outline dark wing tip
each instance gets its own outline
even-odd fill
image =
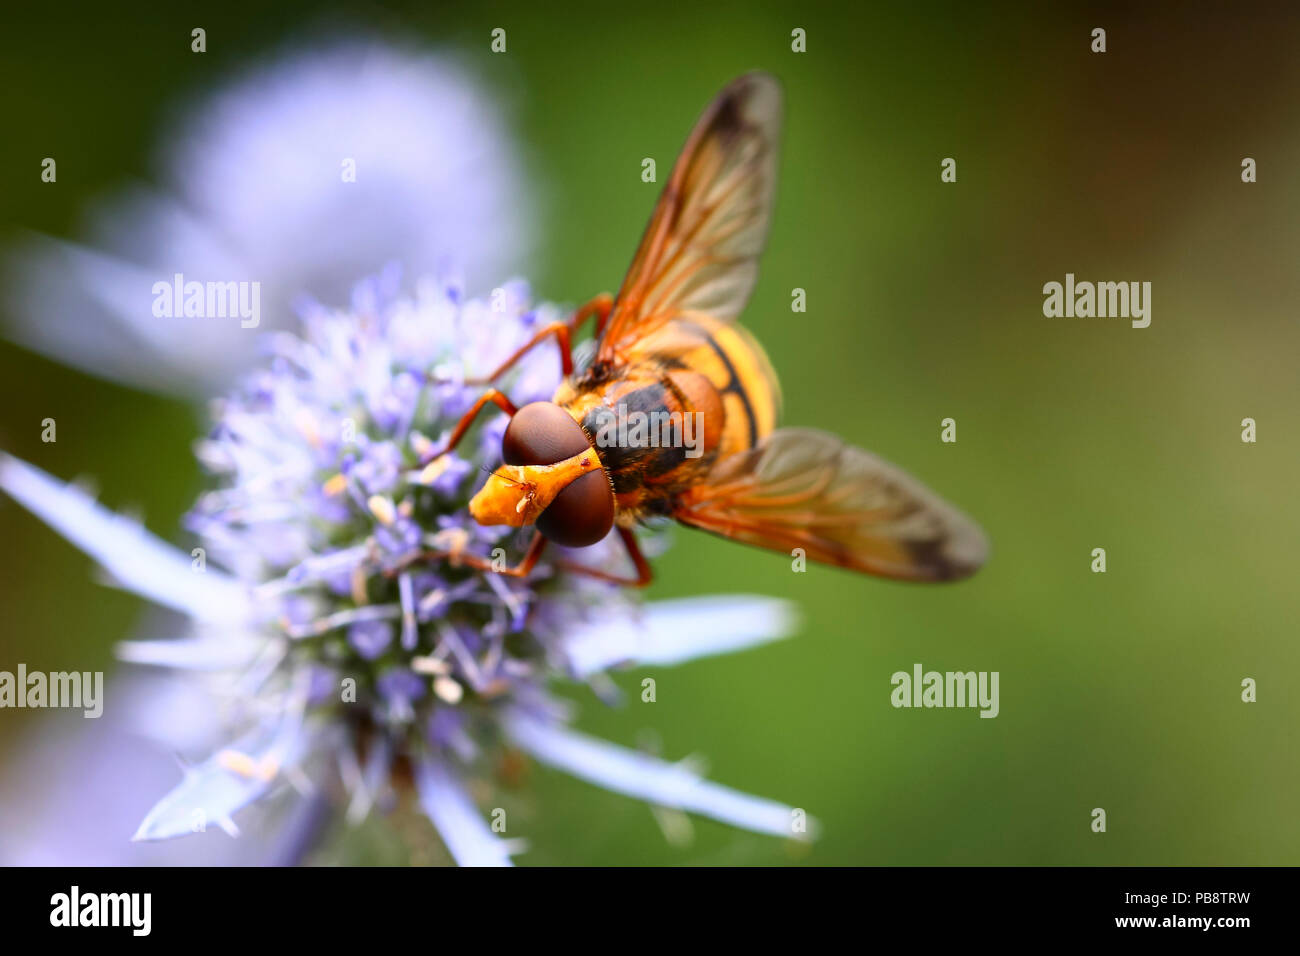
[[[773,75],[762,71],[754,71],[742,75],[728,84],[714,100],[712,114],[708,119],[708,126],[726,142],[746,131],[757,131],[766,139],[775,139],[781,123],[783,97],[781,85]]]
[[[976,524],[963,517],[954,519],[960,524],[949,527],[948,534],[930,539],[909,543],[908,550],[919,568],[924,568],[928,573],[922,580],[941,582],[958,581],[972,576],[984,566],[989,556],[988,539]]]

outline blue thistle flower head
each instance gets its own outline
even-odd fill
[[[143,667],[108,683],[103,720],[69,733],[52,727],[36,749],[62,768],[58,782],[18,795],[23,824],[5,854],[29,862],[103,863],[257,861],[258,841],[221,842],[218,837],[128,845],[141,806],[157,801],[135,833],[140,841],[162,841],[218,826],[233,834],[271,793],[312,792],[277,827],[276,844],[302,845],[295,822],[342,803],[354,821],[410,783],[454,858],[463,863],[506,863],[517,846],[491,831],[465,783],[489,779],[504,746],[613,790],[768,833],[805,835],[792,809],[705,782],[692,768],[591,739],[567,727],[571,709],[556,691],[574,680],[613,697],[606,669],[628,663],[662,667],[786,635],[792,629],[788,605],[766,598],[731,596],[639,604],[629,593],[544,563],[526,580],[473,571],[455,555],[520,557],[518,532],[480,527],[469,519],[465,503],[498,461],[504,418],[485,418],[451,456],[430,460],[449,428],[479,395],[463,381],[489,372],[559,310],[531,303],[525,283],[508,282],[480,301],[447,278],[424,281],[402,295],[393,269],[354,285],[346,309],[289,305],[296,290],[308,289],[332,303],[347,301],[350,280],[398,256],[418,275],[453,260],[479,289],[530,244],[533,206],[511,138],[492,102],[454,61],[375,38],[287,49],[188,103],[160,143],[157,188],[123,191],[91,214],[78,243],[35,238],[5,252],[7,335],[93,374],[139,386],[207,397],[245,373],[243,383],[214,404],[211,429],[197,449],[214,482],[185,520],[199,548],[180,550],[32,465],[0,452],[0,489],[91,556],[116,584],[186,618],[184,637],[119,644],[119,657]],[[199,315],[160,320],[149,307],[151,282],[180,273],[200,280],[257,279],[268,332],[259,371],[247,376],[257,332]],[[499,384],[517,404],[551,396],[561,374],[554,350],[538,348]],[[360,189],[300,173],[342,157],[365,171]],[[171,768],[139,747],[139,731],[187,758],[179,782],[166,793]],[[623,558],[599,545],[569,556],[599,568]],[[48,779],[45,765],[8,774],[8,779]]]
[[[200,460],[218,477],[219,487],[203,495],[187,521],[212,559],[249,583],[262,645],[276,662],[262,681],[260,698],[276,698],[272,716],[332,728],[359,755],[377,747],[387,761],[448,760],[469,764],[497,742],[503,713],[511,707],[545,708],[544,686],[554,663],[563,661],[562,642],[575,625],[628,600],[611,586],[542,568],[527,580],[471,569],[458,559],[465,554],[501,561],[519,550],[517,530],[481,527],[469,517],[466,503],[486,472],[499,462],[502,421],[493,421],[449,455],[432,457],[481,390],[462,385],[464,378],[492,368],[560,312],[550,305],[531,307],[527,285],[515,281],[495,290],[490,301],[466,300],[455,281],[426,282],[414,298],[399,298],[395,271],[359,284],[347,311],[304,304],[302,336],[282,333],[268,339],[269,364],[216,406],[214,428],[198,449]],[[504,385],[525,401],[551,396],[559,380],[558,358],[538,348],[514,369]]]
[[[757,597],[705,598],[640,606],[624,589],[544,562],[526,580],[474,569],[459,559],[466,555],[512,564],[524,550],[518,529],[479,526],[469,516],[467,502],[499,460],[504,416],[488,419],[449,455],[434,457],[482,389],[464,381],[488,373],[562,312],[553,305],[533,304],[525,282],[506,282],[485,300],[468,299],[454,279],[427,280],[403,296],[396,269],[359,283],[346,310],[302,303],[300,332],[267,335],[265,364],[213,407],[213,425],[196,452],[215,480],[185,520],[201,545],[186,557],[23,462],[0,457],[0,486],[90,552],[124,584],[191,617],[195,634],[181,641],[129,641],[120,647],[124,660],[205,674],[218,696],[227,743],[193,766],[143,820],[135,839],[180,837],[212,823],[235,833],[234,814],[286,782],[308,792],[325,772],[346,785],[353,820],[383,800],[393,781],[413,781],[421,804],[458,862],[506,864],[520,845],[493,834],[467,794],[466,778],[491,779],[505,748],[515,748],[607,788],[767,833],[800,837],[809,833],[802,811],[707,783],[692,769],[591,739],[567,727],[571,706],[553,693],[561,680],[586,680],[607,696],[606,668],[628,662],[666,665],[783,636],[792,626],[785,603]],[[537,347],[498,384],[518,404],[551,398],[562,374],[555,351]],[[617,551],[602,544],[567,556],[598,568],[618,563]]]

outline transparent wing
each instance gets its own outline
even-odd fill
[[[725,321],[736,318],[747,302],[757,277],[757,260],[765,243],[775,185],[777,152],[781,115],[781,91],[774,77],[757,71],[738,78],[722,91],[697,122],[658,201],[628,273],[620,289],[598,350],[598,359],[632,358],[640,343],[677,318],[702,315]]]
[[[726,458],[717,464],[706,482],[680,497],[676,517],[682,522],[736,540],[788,553],[799,547],[814,560],[880,576],[905,580],[936,581],[959,579],[974,573],[987,559],[988,544],[978,525],[898,468],[827,433],[805,429],[781,429],[752,450]]]

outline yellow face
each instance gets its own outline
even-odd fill
[[[594,449],[589,449],[552,465],[504,465],[491,475],[485,485],[472,499],[469,506],[471,514],[478,523],[485,525],[506,525],[517,527],[534,524],[538,517],[571,482],[583,475],[601,469],[601,463]]]

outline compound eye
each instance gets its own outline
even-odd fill
[[[577,478],[562,490],[538,518],[536,526],[548,539],[566,547],[586,547],[603,539],[613,527],[615,507],[613,492],[602,469]],[[590,444],[580,425],[559,406],[549,402],[536,402],[521,407],[510,421],[503,436],[502,449],[504,463],[512,465],[543,465],[557,463],[587,450]]]
[[[538,517],[536,526],[548,539],[567,547],[585,547],[598,543],[608,534],[614,523],[614,498],[607,478],[602,469],[578,478],[568,485]]]
[[[573,418],[559,406],[549,402],[534,402],[520,408],[508,423],[502,442],[503,461],[511,465],[547,465],[559,462],[585,451],[590,446],[585,433]]]

